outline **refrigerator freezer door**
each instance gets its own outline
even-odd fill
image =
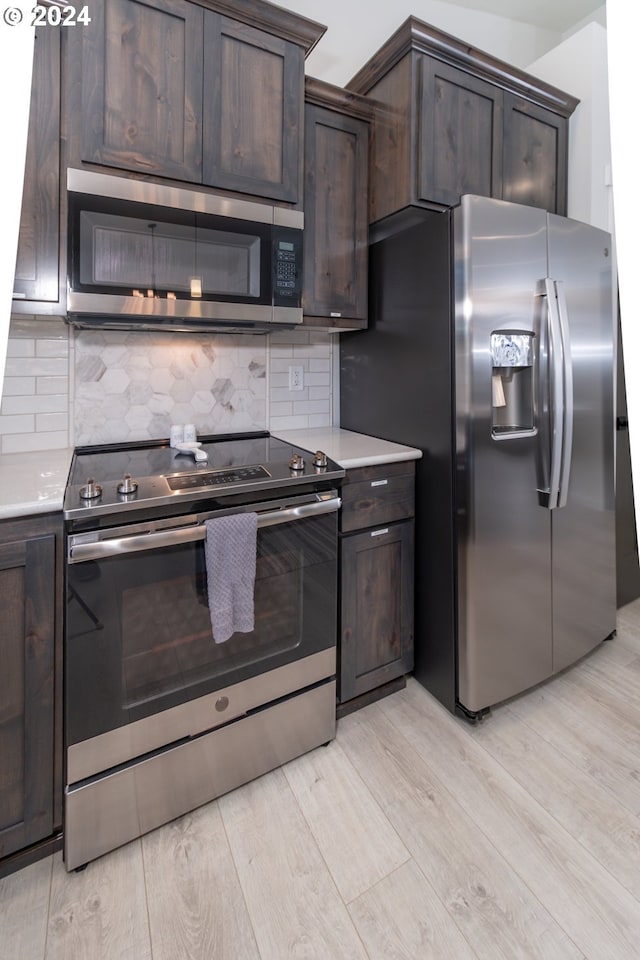
[[[539,431],[538,426],[537,370],[542,306],[537,283],[547,275],[546,212],[484,198],[464,197],[454,219],[455,254],[456,448],[457,511],[459,528],[458,607],[458,702],[474,713],[501,701],[545,679],[552,673],[551,588],[551,512],[538,504]],[[509,337],[528,332],[533,335],[533,368],[497,366],[491,337],[503,332]],[[511,419],[505,409],[494,411],[492,405],[498,395],[496,377],[503,378],[505,403],[513,392],[517,416]],[[524,414],[528,389],[535,416],[531,430]],[[515,391],[515,377],[519,377],[523,386]],[[506,424],[501,434],[495,427]]]
[[[614,332],[611,277],[610,238],[607,233],[577,222],[549,214],[549,275],[559,282],[564,297],[570,335],[573,382],[573,434],[566,504],[552,511],[553,671],[561,670],[588,652],[615,629],[616,601],[615,567],[614,424],[613,402],[614,380]]]

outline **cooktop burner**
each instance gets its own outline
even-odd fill
[[[182,498],[190,501],[245,493],[249,499],[261,489],[279,489],[288,485],[343,477],[345,472],[339,465],[322,455],[293,446],[266,433],[210,436],[202,439],[198,448],[206,454],[206,459],[195,459],[194,454],[169,447],[168,440],[77,448],[72,463],[64,501],[64,516],[69,520],[176,504]]]

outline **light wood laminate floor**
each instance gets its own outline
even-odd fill
[[[335,741],[90,864],[85,872],[66,874],[59,854],[0,881],[0,960],[352,960],[639,960],[640,944],[640,601],[619,611],[618,636],[559,677],[498,708],[476,728],[450,715],[412,679],[405,690],[341,720]]]

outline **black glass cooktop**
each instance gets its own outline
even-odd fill
[[[314,452],[304,450],[264,433],[237,435],[224,435],[201,438],[200,449],[206,453],[206,460],[196,461],[193,455],[170,447],[168,442],[156,441],[76,448],[65,494],[64,513],[67,519],[173,504],[177,498],[196,499],[202,497],[246,493],[250,495],[262,489],[271,489],[308,482],[319,477],[330,479],[344,477],[344,469],[329,459],[326,467],[319,468],[313,465]],[[128,475],[136,485],[133,493],[121,494],[117,488]],[[90,480],[100,489],[99,496],[88,499],[81,496]],[[293,456],[302,457],[302,468],[291,470],[290,461]]]

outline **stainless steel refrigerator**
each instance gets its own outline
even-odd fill
[[[341,336],[341,427],[420,447],[416,488],[416,587],[415,676],[447,706],[475,720],[489,708],[565,669],[615,632],[614,389],[614,328],[612,312],[610,235],[597,229],[535,208],[467,195],[456,208],[443,212],[408,210],[373,227],[370,248],[370,329]]]

